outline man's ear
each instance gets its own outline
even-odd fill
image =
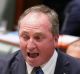
[[[54,42],[56,48],[58,45],[58,41],[59,35],[55,35],[54,38]]]
[[[58,42],[59,35],[55,35],[54,40],[55,38],[55,42]]]

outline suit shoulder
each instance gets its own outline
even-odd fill
[[[80,60],[71,56],[67,55],[67,57],[72,64],[72,65],[76,65],[80,66]]]
[[[65,53],[58,50],[59,57],[62,58],[63,62],[66,63],[64,62],[69,62],[71,66],[77,66],[77,64],[80,68],[80,60],[77,59]]]
[[[80,72],[80,60],[77,59],[73,57],[63,53],[65,60],[70,63],[70,67],[73,69],[74,68],[79,69]]]
[[[0,58],[0,67],[3,66],[7,65],[14,60],[19,53],[21,51],[17,51],[11,54],[1,55]]]

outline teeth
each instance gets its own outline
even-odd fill
[[[39,56],[39,53],[29,53],[28,51],[27,55],[32,58],[37,58],[35,57]]]

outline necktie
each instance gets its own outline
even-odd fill
[[[41,68],[39,67],[34,67],[31,73],[32,74],[44,74]]]

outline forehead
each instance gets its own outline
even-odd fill
[[[48,16],[45,14],[41,12],[32,12],[28,14],[20,21],[20,25],[23,26],[31,26],[31,27],[35,26],[35,27],[39,26],[42,27],[40,26],[44,27],[45,25],[45,28],[51,27],[51,23]]]

